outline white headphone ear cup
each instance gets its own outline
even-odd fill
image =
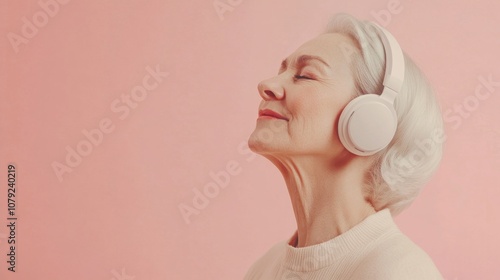
[[[355,98],[349,102],[342,112],[339,120],[338,131],[340,140],[346,149],[355,155],[366,156],[371,155],[381,150],[387,146],[393,138],[397,127],[397,116],[395,111],[393,105],[388,102],[376,94],[365,94]]]

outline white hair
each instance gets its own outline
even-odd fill
[[[444,137],[442,114],[431,85],[423,74],[410,58],[404,53],[405,65],[405,76],[401,90],[394,101],[394,105],[398,118],[398,124],[394,138],[387,147],[373,156],[374,162],[367,175],[365,190],[368,199],[377,211],[388,207],[394,217],[411,204],[434,173],[441,162],[443,141],[439,136]],[[349,56],[356,84],[356,92],[353,97],[367,93],[381,94],[383,87],[382,83],[385,71],[385,55],[383,46],[380,36],[374,31],[375,26],[369,21],[361,21],[347,14],[336,14],[328,25],[325,33],[340,33],[351,37],[357,46],[355,52],[350,52],[344,48],[345,54]]]

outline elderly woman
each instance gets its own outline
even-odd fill
[[[255,129],[248,141],[251,150],[267,158],[279,169],[285,180],[296,219],[297,229],[290,237],[274,246],[251,266],[245,276],[245,280],[268,279],[345,279],[398,280],[411,279],[420,280],[443,279],[432,260],[425,252],[402,233],[394,222],[393,217],[409,206],[436,169],[441,159],[443,137],[441,113],[428,81],[407,55],[403,53],[395,39],[386,30],[371,22],[360,21],[346,14],[335,15],[325,33],[305,43],[283,61],[277,75],[261,82],[258,86],[261,101]]]

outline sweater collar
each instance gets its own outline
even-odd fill
[[[340,260],[348,253],[361,249],[387,231],[391,227],[397,227],[394,222],[388,207],[369,216],[359,223],[347,231],[329,240],[322,243],[306,247],[296,248],[290,245],[297,237],[297,230],[287,241],[285,245],[286,249],[284,263],[285,267],[293,271],[304,272],[317,270],[333,264],[336,260]]]

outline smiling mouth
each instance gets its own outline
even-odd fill
[[[288,121],[288,119],[278,113],[268,109],[264,109],[259,111],[259,115],[258,119],[279,119],[283,120]]]

